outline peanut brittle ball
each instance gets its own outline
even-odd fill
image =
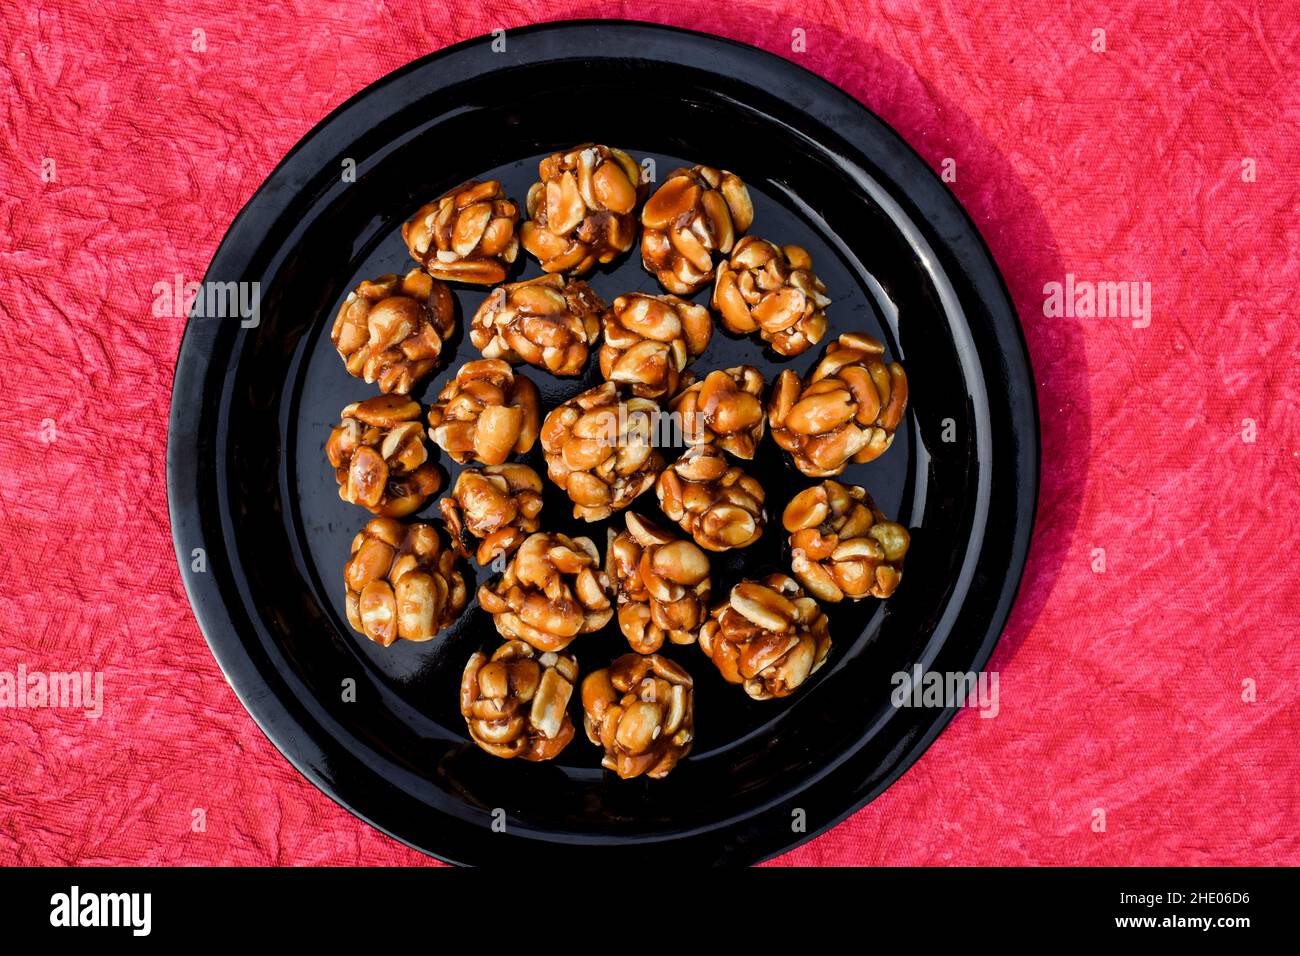
[[[634,651],[641,654],[652,654],[659,650],[666,639],[675,644],[695,644],[699,629],[707,617],[711,591],[710,562],[705,552],[692,542],[680,539],[632,512],[625,514],[626,530],[616,535],[611,528],[607,560],[610,577],[615,587],[619,626]]]
[[[586,733],[591,741],[605,749],[602,765],[625,779],[644,775],[653,779],[663,778],[690,752],[694,737],[694,696],[692,679],[687,672],[667,659],[658,655],[627,654],[614,661],[609,668],[594,672],[584,679],[581,693]]]
[[[559,533],[535,533],[526,539],[498,579],[479,588],[478,595],[482,608],[493,616],[497,629],[506,639],[522,639],[540,651],[560,651],[576,637],[596,631],[608,623],[614,614],[610,599],[611,584],[600,566],[600,555],[592,541],[584,537],[571,538]]]
[[[792,499],[784,511],[783,523],[790,536],[793,573],[798,580],[816,599],[834,603],[844,599],[857,600],[869,595],[883,599],[893,594],[901,580],[903,560],[909,547],[910,537],[906,528],[887,519],[864,489],[829,480],[801,492]]]
[[[497,556],[514,554],[529,533],[539,530],[539,516],[542,509],[542,480],[532,468],[523,464],[510,463],[462,470],[449,494],[438,503],[456,550],[468,558],[471,548],[470,536],[481,539],[475,551],[476,561],[486,567]]]
[[[542,426],[541,439],[550,479],[574,501],[574,517],[589,521],[601,520],[622,509],[653,485],[665,462],[655,447],[659,408],[653,400],[634,397],[623,399],[615,383],[607,382],[578,395],[549,412]]]
[[[558,755],[575,736],[575,727],[566,709],[578,678],[578,664],[571,655],[538,651],[524,641],[513,640],[503,644],[490,656],[477,651],[467,663],[460,686],[460,707],[471,737],[478,746],[492,755],[508,759],[518,757],[531,761],[548,760]]]
[[[641,215],[643,229],[641,247],[643,264],[669,292],[690,296],[714,279],[714,253],[725,255],[731,252],[737,236],[745,232],[753,222],[753,206],[747,189],[739,177],[727,171],[699,165],[675,170],[646,202]]]
[[[497,359],[466,362],[442,389],[430,408],[428,416],[430,439],[461,465],[475,460],[488,465],[502,465],[511,454],[526,454],[535,444],[540,428],[540,402],[537,387],[526,376],[515,373],[507,362]]]
[[[772,574],[759,581],[743,581],[733,588],[727,600],[716,607],[700,632],[699,644],[728,682],[742,685],[749,697],[759,700],[788,696],[824,663],[831,644],[827,618],[814,599],[806,594],[794,580],[783,574]]]
[[[371,281],[363,281],[345,300],[334,322],[331,337],[349,373],[379,387],[383,393],[407,394],[413,385],[433,371],[442,352],[444,343],[454,330],[455,303],[447,286],[416,267],[403,276],[388,274]]]
[[[751,460],[765,431],[766,414],[763,402],[764,378],[753,366],[744,365],[711,372],[701,381],[689,383],[672,401],[670,408],[680,419],[684,443],[689,445],[712,444],[742,459]]]
[[[756,237],[746,237],[737,243],[729,259],[718,266],[711,304],[729,331],[740,334],[758,331],[763,340],[769,342],[775,352],[784,356],[796,356],[822,340],[828,328],[824,309],[831,303],[825,286],[812,270],[811,257],[803,248],[792,245],[781,247]]]
[[[429,459],[419,418],[421,410],[418,403],[402,395],[382,395],[346,406],[341,413],[341,422],[331,432],[326,444],[326,455],[335,472],[341,498],[385,517],[403,517],[420,508],[442,485],[442,472]]]
[[[404,524],[389,518],[373,518],[353,540],[351,557],[344,569],[347,617],[353,628],[381,646],[390,646],[397,638],[417,642],[427,641],[456,620],[467,604],[467,587],[457,566],[455,552],[444,547],[435,526],[424,523]]]
[[[907,377],[898,362],[884,364],[884,344],[864,333],[845,333],[827,347],[825,355],[802,382],[792,370],[783,370],[769,399],[769,420],[775,442],[788,452],[799,471],[811,477],[833,477],[840,474],[850,461],[861,464],[875,459],[888,449],[904,414],[908,396]]]
[[[760,539],[766,521],[765,492],[759,482],[728,462],[724,453],[713,445],[703,444],[690,447],[679,459],[664,469],[657,482],[656,489],[661,508],[666,516],[675,521],[704,549],[716,552],[748,547]]]
[[[487,285],[497,284],[505,279],[509,267],[517,258],[519,241],[515,231],[520,216],[518,206],[504,195],[500,182],[470,180],[422,207],[402,227],[402,236],[412,257],[435,279]]]
[[[525,201],[529,219],[520,227],[520,237],[525,249],[538,259],[544,272],[581,276],[598,263],[606,263],[630,249],[635,237],[635,210],[644,193],[639,165],[624,151],[589,143],[550,156],[539,163],[539,181],[530,188]]]
[[[707,309],[672,295],[655,296],[639,293],[617,297],[605,319],[604,342],[599,353],[600,370],[606,380],[629,386],[634,395],[646,398],[658,398],[675,394],[684,368],[706,350],[712,334],[712,320]]]
[[[583,280],[567,280],[557,274],[501,286],[493,291],[476,312],[471,322],[470,340],[489,359],[502,359],[513,364],[524,362],[560,376],[580,375],[584,371],[591,347],[598,340],[608,307]]]

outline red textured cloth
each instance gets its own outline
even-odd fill
[[[150,316],[154,282],[202,275],[229,222],[285,152],[335,105],[394,68],[457,40],[534,21],[584,16],[651,19],[729,36],[798,61],[846,89],[890,122],[938,170],[955,160],[953,188],[990,243],[1022,316],[1038,381],[1045,465],[1036,537],[1020,600],[991,667],[1000,673],[1000,714],[988,721],[964,712],[899,783],[869,807],[781,862],[880,864],[1300,864],[1299,707],[1300,445],[1297,318],[1300,184],[1292,167],[1300,114],[1300,21],[1291,2],[819,2],[595,4],[551,2],[296,4],[127,1],[7,4],[0,26],[0,283],[3,437],[0,441],[0,670],[103,671],[105,711],[98,721],[57,709],[0,709],[0,862],[35,864],[417,864],[429,861],[353,818],[303,780],[261,735],[225,682],[192,620],[172,554],[165,500],[166,411],[182,321]],[[1080,281],[1150,281],[1153,321],[1044,316],[1044,286],[1071,273]],[[806,51],[791,50],[795,29],[806,31]]]

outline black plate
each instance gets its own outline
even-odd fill
[[[575,22],[509,31],[506,53],[492,53],[490,37],[460,44],[398,70],[342,105],[295,147],[235,220],[212,263],[207,282],[260,282],[261,325],[245,330],[236,319],[190,319],[178,359],[168,446],[168,482],[174,538],[191,604],[213,652],[244,705],[276,746],[319,788],[363,819],[413,846],[455,863],[632,858],[646,861],[749,862],[780,852],[827,828],[880,793],[922,753],[954,712],[891,707],[892,675],[918,664],[937,671],[975,671],[985,664],[1007,618],[1026,557],[1037,491],[1038,435],[1033,382],[1020,329],[996,267],[970,220],[932,172],[882,121],[830,84],[774,56],[717,38],[638,22]],[[345,373],[328,337],[341,298],[361,279],[409,268],[399,225],[420,203],[467,178],[491,174],[521,201],[541,155],[591,139],[655,159],[659,179],[677,165],[701,162],[734,170],[748,183],[757,208],[753,234],[807,247],[832,296],[830,336],[855,328],[878,336],[907,367],[912,397],[908,417],[886,456],[845,473],[914,532],[904,581],[895,598],[829,608],[834,646],[826,666],[791,699],[759,703],[722,681],[697,647],[671,649],[696,678],[698,739],[693,754],[664,781],[621,781],[599,769],[598,751],[581,736],[551,764],[497,760],[469,744],[455,703],[460,671],[471,652],[499,640],[477,604],[435,642],[378,648],[351,632],[343,615],[341,569],[366,512],[341,502],[322,451],[341,406],[376,392]],[[779,516],[791,493],[813,482],[794,472],[768,438],[752,467],[768,487],[769,531],[757,546],[715,561],[715,590],[783,565]],[[791,361],[718,330],[697,371],[751,362],[772,380],[781,368],[809,369],[821,347]],[[606,300],[629,290],[659,291],[634,252],[590,277]],[[613,627],[572,645],[585,672],[604,665],[627,647]],[[589,534],[603,547],[605,523],[578,527],[562,494],[548,484],[544,526]],[[584,380],[562,380],[528,368],[548,408],[598,380],[594,360]],[[454,357],[416,397],[426,400],[475,351],[462,334]],[[482,288],[457,289],[462,325],[487,294]],[[192,571],[195,548],[205,549],[207,570]],[[491,829],[496,809],[505,810],[506,833]],[[356,702],[342,700],[346,679],[356,681]],[[634,507],[657,515],[653,493]],[[355,183],[341,176],[346,160],[355,162]],[[540,274],[530,258],[518,275]]]

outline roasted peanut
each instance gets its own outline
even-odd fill
[[[598,670],[584,679],[581,692],[587,738],[604,749],[602,765],[625,779],[644,775],[653,779],[663,778],[690,752],[694,737],[693,681],[687,672],[669,660],[656,654],[647,655],[629,654],[616,659],[608,669]]]
[[[478,651],[470,658],[463,674],[460,690],[460,709],[474,743],[490,754],[507,759],[517,757],[532,761],[552,759],[564,749],[575,735],[575,728],[567,710],[578,676],[578,664],[571,655],[537,650],[524,641],[511,640],[500,647],[490,656]]]
[[[761,484],[738,468],[729,464],[723,452],[709,444],[693,445],[676,461],[664,469],[657,482],[656,490],[662,511],[691,535],[700,547],[717,552],[750,546],[760,538],[766,521],[765,494]]]
[[[397,638],[417,642],[428,641],[457,618],[467,603],[467,590],[453,551],[444,547],[435,527],[425,523],[403,524],[390,518],[373,518],[353,540],[351,557],[344,569],[347,617],[353,628],[378,644],[389,647]]]
[[[490,465],[503,464],[511,454],[524,454],[532,448],[539,434],[540,404],[537,388],[525,375],[515,373],[508,363],[498,358],[468,362],[461,366],[454,378],[447,382],[430,408],[428,416],[430,438],[452,458],[462,464],[475,460]]]
[[[509,265],[517,259],[519,241],[515,231],[520,217],[517,205],[504,196],[500,182],[470,180],[420,208],[402,228],[402,236],[412,257],[437,279],[487,285],[499,283],[505,279]]]
[[[864,333],[845,333],[827,347],[825,355],[801,383],[792,370],[782,371],[769,399],[769,419],[774,440],[789,453],[798,470],[811,477],[831,477],[841,474],[849,462],[864,463],[876,458],[889,448],[907,406],[908,388],[905,372],[899,363],[884,364],[884,344]]]
[[[542,426],[541,439],[550,479],[568,494],[574,505],[574,516],[587,521],[598,521],[626,507],[653,484],[665,461],[655,447],[659,408],[653,400],[633,397],[624,400],[614,382],[608,382],[572,398],[549,413]]]
[[[827,480],[797,494],[786,507],[783,517],[784,528],[790,533],[792,569],[796,578],[817,599],[832,603],[847,599],[856,600],[871,595],[882,599],[891,596],[901,581],[903,560],[910,543],[908,531],[902,526],[887,519],[864,489]]]
[[[802,247],[788,245],[783,248],[765,240],[747,236],[738,242],[729,259],[718,267],[711,304],[729,331],[740,334],[758,331],[762,339],[770,343],[774,351],[785,356],[799,355],[824,337],[827,327],[825,308],[831,303],[825,286],[812,270],[811,257]]]
[[[634,395],[646,398],[659,398],[676,393],[682,371],[707,348],[712,332],[712,320],[707,309],[672,295],[654,296],[639,292],[615,298],[611,312],[607,312],[604,329],[604,343],[599,353],[600,369],[606,380],[628,386]]]
[[[383,393],[407,394],[414,384],[433,371],[442,353],[444,343],[454,330],[455,303],[446,285],[416,267],[403,277],[391,273],[372,281],[363,281],[344,301],[332,327],[332,340],[350,374],[378,386]]]
[[[766,414],[763,402],[764,379],[761,373],[754,367],[746,365],[710,372],[702,381],[690,383],[672,400],[671,409],[682,423],[683,437],[687,445],[712,444],[746,460],[752,459],[765,431]]]
[[[716,607],[700,631],[699,645],[729,683],[741,684],[750,697],[760,700],[787,696],[804,683],[824,662],[831,645],[827,618],[814,599],[806,594],[794,580],[783,574],[772,574],[760,581],[743,581],[734,587],[726,601]]]
[[[700,627],[706,618],[711,590],[710,563],[706,554],[692,542],[679,539],[631,511],[625,514],[625,530],[617,535],[611,528],[607,559],[608,574],[616,589],[618,624],[633,650],[648,655],[659,650],[666,639],[675,644],[694,644]]]
[[[342,409],[340,424],[332,430],[326,444],[327,458],[334,469],[341,499],[388,517],[403,517],[415,511],[442,486],[442,472],[429,460],[419,419],[421,409],[418,403],[402,395],[380,395]]]
[[[535,533],[526,538],[500,578],[479,588],[478,595],[482,608],[493,616],[498,631],[508,639],[520,639],[543,651],[560,651],[577,636],[598,630],[610,621],[614,613],[610,601],[611,583],[600,567],[600,555],[592,541],[584,537],[571,538],[559,533]]]
[[[481,539],[475,555],[479,565],[486,566],[498,555],[511,555],[522,544],[527,534],[538,531],[542,501],[542,480],[528,465],[510,463],[463,470],[459,475],[449,497],[443,498],[439,505],[457,551],[468,558],[472,546],[468,535]]]
[[[646,202],[641,215],[643,229],[641,245],[643,264],[669,292],[689,296],[713,280],[715,254],[725,255],[731,252],[737,236],[745,232],[753,221],[753,206],[747,189],[739,177],[727,171],[699,165],[675,170]]]
[[[560,376],[578,375],[583,372],[592,346],[599,338],[602,322],[608,311],[607,305],[582,280],[567,280],[558,274],[510,284],[494,289],[471,320],[470,340],[489,359],[502,359],[513,364],[525,362]]]
[[[546,157],[539,165],[539,180],[530,189],[525,200],[528,217],[519,230],[524,248],[539,260],[545,272],[579,276],[587,273],[597,262],[605,263],[631,248],[634,240],[636,207],[644,195],[639,167],[625,151],[589,143]]]

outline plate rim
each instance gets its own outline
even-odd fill
[[[431,857],[453,864],[465,862],[415,843],[372,818],[341,793],[316,765],[335,759],[312,737],[311,716],[300,701],[282,699],[258,672],[214,575],[186,572],[192,548],[209,543],[200,514],[200,498],[190,495],[199,480],[195,447],[206,438],[200,433],[218,325],[187,319],[174,364],[166,449],[166,487],[169,519],[179,576],[196,623],[226,680],[254,724],[288,762],[316,788],[354,816],[398,842]],[[926,196],[907,193],[925,224],[933,223],[926,206],[945,206],[962,221],[975,246],[966,252],[946,247],[963,265],[962,273],[976,285],[969,260],[993,282],[994,297],[980,294],[999,340],[1009,337],[1020,363],[1011,362],[1005,388],[1008,404],[1021,406],[1011,428],[1019,438],[1012,474],[1017,478],[1016,523],[1009,550],[1011,560],[992,608],[986,632],[971,663],[975,672],[987,665],[1010,619],[1027,566],[1041,487],[1041,426],[1033,368],[1021,320],[993,255],[971,215],[914,148],[890,124],[842,88],[798,63],[749,44],[700,31],[649,21],[589,18],[550,21],[507,29],[508,36],[593,28],[621,32],[657,32],[691,43],[720,44],[823,89],[823,94],[876,125],[871,135],[883,137],[901,150],[900,164],[916,165],[926,173],[918,178]],[[247,231],[263,206],[290,202],[294,158],[339,117],[407,75],[492,38],[486,33],[425,54],[370,82],[330,111],[291,147],[231,220],[205,271],[204,282],[210,281],[242,232]],[[926,732],[918,736],[874,787],[825,820],[809,821],[809,829],[762,851],[737,854],[729,845],[719,851],[731,863],[738,854],[755,863],[769,860],[810,841],[846,820],[891,787],[929,748],[961,708],[938,709]],[[860,151],[852,131],[835,131]],[[285,197],[270,199],[275,190],[285,190]]]

